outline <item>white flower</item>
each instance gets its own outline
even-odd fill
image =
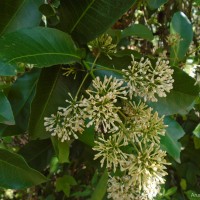
[[[105,74],[103,82],[100,79],[100,77],[96,77],[92,82],[92,90],[88,90],[86,91],[89,95],[90,97],[94,95],[98,95],[100,96],[107,95],[110,99],[115,101],[116,98],[128,99],[126,97],[127,94],[126,89],[128,87],[124,86],[123,87],[124,81],[119,79],[115,78],[111,77],[113,76],[107,77]]]
[[[123,139],[116,134],[112,135],[109,136],[106,140],[103,134],[99,137],[98,141],[95,141],[95,145],[93,148],[94,151],[98,151],[97,155],[96,153],[94,159],[102,158],[101,159],[100,163],[102,168],[105,163],[107,168],[112,170],[115,172],[118,166],[121,166],[122,162],[123,164],[127,158],[127,155],[129,155],[125,153],[119,148],[125,146],[124,142],[123,144]]]
[[[113,176],[115,177],[109,177],[108,184],[107,193],[108,191],[108,199],[112,198],[114,200],[133,200],[135,199],[133,186],[131,184],[131,177],[129,176],[118,177]]]
[[[85,125],[84,122],[83,113],[80,107],[78,102],[72,98],[71,94],[68,95],[71,97],[71,100],[66,100],[67,103],[69,103],[69,106],[65,108],[63,107],[59,107],[56,115],[52,114],[51,117],[45,117],[44,120],[45,120],[44,124],[46,131],[51,133],[52,136],[57,136],[62,142],[66,140],[75,139],[73,138],[78,139],[78,134],[82,133],[84,130]]]
[[[125,135],[122,131],[121,134],[124,134],[125,137],[129,137],[127,139],[131,140],[135,142],[139,142],[143,141],[145,143],[151,142],[160,143],[160,135],[164,135],[166,126],[163,121],[163,117],[159,117],[157,112],[152,113],[152,108],[148,107],[145,103],[141,102],[136,105],[134,101],[134,103],[130,102],[126,102],[123,107],[123,111],[126,117],[126,119],[124,125],[126,129],[126,133]]]
[[[90,122],[87,124],[87,128],[94,124],[95,126],[95,130],[99,132],[103,132],[105,133],[110,132],[114,132],[119,129],[118,128],[118,124],[122,122],[118,115],[118,112],[120,108],[114,104],[117,103],[117,98],[121,98],[126,99],[125,95],[126,95],[125,87],[122,86],[123,82],[123,81],[110,77],[108,79],[106,75],[103,82],[101,81],[99,77],[98,77],[93,80],[92,89],[86,91],[89,96],[89,98],[87,98],[83,99],[80,105],[84,110],[85,114],[85,118],[89,118]]]
[[[125,175],[121,177],[116,176],[110,177],[109,176],[107,192],[108,192],[108,199],[119,200],[149,200],[147,195],[140,192],[139,192],[137,187],[134,187],[133,183],[133,179],[132,177],[128,175]]]
[[[160,147],[156,144],[152,143],[151,145],[144,145],[140,144],[139,147],[139,152],[137,152],[137,155],[130,155],[128,160],[124,163],[124,167],[123,165],[124,170],[128,170],[128,174],[132,177],[133,177],[133,184],[138,187],[139,191],[146,191],[149,187],[149,189],[153,189],[148,186],[151,181],[155,182],[153,183],[159,186],[159,185],[164,183],[165,181],[164,176],[167,175],[166,169],[165,165],[169,165],[165,159],[166,155],[165,151],[160,150]],[[157,191],[159,187],[155,186],[155,190]]]
[[[131,64],[126,71],[124,68],[122,71],[124,75],[123,76],[126,81],[129,88],[129,95],[131,99],[133,96],[138,96],[143,97],[146,102],[146,100],[153,101],[157,101],[157,96],[160,97],[166,97],[166,93],[171,91],[170,90],[174,87],[172,85],[174,81],[172,75],[174,70],[170,68],[169,63],[170,62],[159,59],[156,63],[154,68],[152,65],[149,59],[144,60],[144,58],[141,59],[140,62],[135,61],[133,55]]]

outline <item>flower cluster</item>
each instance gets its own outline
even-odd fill
[[[124,79],[126,80],[129,90],[128,90],[130,98],[134,96],[138,96],[143,97],[146,102],[146,100],[153,101],[157,101],[157,96],[160,97],[166,97],[166,92],[170,92],[170,90],[174,87],[172,86],[173,82],[173,76],[172,78],[173,71],[168,64],[170,63],[168,62],[160,59],[156,62],[155,67],[153,67],[150,60],[142,58],[139,62],[135,61],[133,55],[132,57],[132,61],[130,66],[128,66],[128,69],[124,69],[122,70]]]
[[[83,118],[83,114],[82,110],[79,105],[79,102],[72,98],[71,94],[68,95],[71,97],[71,100],[67,100],[65,101],[69,104],[66,108],[62,107],[59,107],[56,115],[52,114],[51,117],[45,117],[44,120],[45,120],[44,125],[46,127],[46,131],[51,133],[52,136],[56,136],[61,139],[62,142],[66,140],[75,139],[73,138],[78,139],[77,133],[81,133],[84,131],[85,125],[85,119]]]
[[[141,101],[137,103],[132,100],[133,96],[139,96],[144,98],[144,100],[157,101],[157,97],[165,97],[167,92],[171,91],[173,80],[172,75],[173,71],[166,61],[158,60],[153,67],[149,59],[144,60],[143,58],[138,62],[133,59],[131,65],[125,70],[120,71],[123,75],[123,79],[119,79],[111,76],[110,77],[104,76],[103,81],[100,77],[96,77],[79,101],[77,99],[78,93],[74,99],[70,94],[71,100],[66,100],[68,107],[59,107],[57,113],[45,118],[45,127],[48,132],[64,141],[78,138],[79,134],[83,133],[84,129],[93,126],[96,134],[93,150],[96,152],[94,159],[100,161],[101,167],[106,167],[109,173],[108,188],[108,198],[116,199],[145,200],[152,200],[156,197],[160,190],[160,185],[165,182],[164,176],[167,174],[165,170],[168,163],[165,159],[167,152],[160,150],[160,136],[164,136],[166,127],[164,124],[163,117],[159,117],[158,113]],[[96,45],[100,45],[105,36],[102,36],[101,41],[96,40]],[[102,51],[109,47],[110,43],[105,43]]]
[[[112,37],[107,34],[104,34],[102,35],[89,43],[88,47],[92,50],[94,54],[103,53],[104,53],[110,58],[112,58],[108,55],[111,54],[112,54],[116,52],[116,49],[117,45],[113,43],[112,42]]]
[[[126,162],[127,158],[128,158],[128,154],[125,153],[119,148],[127,145],[123,142],[123,138],[122,138],[116,134],[112,135],[114,136],[109,136],[108,139],[105,139],[104,135],[102,134],[98,141],[95,141],[95,147],[92,149],[99,152],[95,155],[94,159],[99,159],[97,158],[102,157],[101,162],[100,160],[101,166],[102,168],[104,164],[105,161],[107,169],[113,169],[114,173],[115,172],[118,166],[119,164],[119,166],[125,162]]]
[[[167,40],[168,45],[170,46],[174,46],[178,44],[181,40],[183,40],[180,35],[181,34],[175,33],[171,33],[173,34],[168,35]]]
[[[165,129],[166,127],[163,122],[163,117],[159,117],[157,112],[153,112],[152,108],[148,107],[147,106],[146,104],[141,102],[137,105],[134,103],[130,102],[126,102],[123,107],[123,111],[126,116],[126,120],[125,124],[128,136],[132,141],[136,142],[143,141],[144,143],[153,142],[159,143],[160,137],[160,135],[164,135],[165,133]]]
[[[101,78],[97,77],[93,80],[93,82],[91,90],[87,90],[86,92],[89,96],[89,98],[84,98],[81,104],[81,105],[87,118],[90,120],[86,127],[88,127],[94,124],[95,125],[95,129],[97,132],[101,132],[103,128],[103,133],[112,132],[118,130],[118,125],[121,121],[121,120],[117,114],[120,109],[120,107],[115,105],[117,102],[117,98],[127,99],[126,98],[126,87],[123,86],[123,81],[120,80],[112,77],[112,76],[108,78],[105,75],[103,83],[100,79]]]

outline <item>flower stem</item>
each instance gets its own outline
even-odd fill
[[[75,99],[77,99],[81,89],[89,74],[90,73],[87,73],[81,83],[76,94]]]
[[[84,66],[85,66],[93,78],[94,79],[95,79],[95,75],[93,73],[94,70],[93,69],[96,63],[96,62],[100,55],[100,53],[99,51],[95,58],[94,62],[93,63],[91,68],[86,61],[83,61]]]
[[[84,61],[83,60],[84,65],[87,69],[88,71],[81,83],[76,94],[75,99],[77,99],[81,89],[82,88],[84,83],[91,72],[91,75],[94,79],[95,77],[93,73],[93,69],[97,60],[100,55],[100,52],[99,52],[96,57],[93,63],[91,69],[90,66]]]

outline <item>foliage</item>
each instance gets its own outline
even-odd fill
[[[199,158],[200,144],[200,105],[199,86],[200,14],[199,9],[200,1],[145,0],[141,1],[135,0],[87,0],[83,1],[73,0],[26,0],[1,0],[0,5],[0,159],[0,194],[2,199],[80,199],[102,200],[107,199],[153,199],[160,200],[195,199],[200,193],[200,162]]]

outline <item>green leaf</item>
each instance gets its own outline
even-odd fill
[[[19,155],[15,153],[9,152],[10,151],[4,149],[0,149],[0,181],[0,187],[14,189],[22,189],[34,186],[42,183],[47,181],[46,176],[45,178],[42,174],[35,170],[29,167],[23,158]]]
[[[171,188],[167,190],[168,191],[164,194],[165,198],[167,195],[168,197],[171,196],[176,193],[177,189],[177,187],[171,187]]]
[[[15,122],[11,106],[7,98],[1,90],[0,92],[0,123],[6,124],[9,125],[14,125],[15,123]]]
[[[56,190],[57,192],[62,191],[64,192],[67,197],[69,197],[70,193],[70,186],[78,185],[77,184],[77,183],[75,179],[74,178],[74,177],[68,175],[64,175],[64,176],[57,179],[56,182]]]
[[[193,85],[195,84],[195,80],[187,74],[182,70],[176,67],[174,67],[174,72],[173,77],[175,82],[173,84],[173,89],[168,93],[166,98],[158,98],[158,102],[153,103],[155,102],[148,103],[149,105],[159,112],[160,115],[165,115],[182,114],[187,114],[191,108],[192,108],[196,98],[198,97],[199,93],[199,88],[197,85]]]
[[[162,5],[168,2],[168,0],[146,0],[149,7],[149,8],[153,10],[153,9],[157,9]]]
[[[130,36],[134,36],[142,38],[150,41],[154,39],[152,38],[154,38],[152,33],[148,27],[144,25],[140,24],[135,24],[123,30],[121,34],[121,38],[127,37]]]
[[[199,6],[200,4],[200,0],[194,0],[194,2],[198,4]]]
[[[173,119],[169,117],[165,117],[164,123],[169,126],[166,128],[166,132],[165,136],[161,136],[161,146],[163,150],[167,151],[168,154],[171,155],[174,160],[180,163],[180,157],[181,147],[181,143],[178,142],[179,139],[184,136],[185,133],[181,126],[174,120]]]
[[[105,170],[100,179],[94,191],[90,200],[98,200],[103,199],[104,196],[106,192],[107,188],[108,174],[107,170]]]
[[[65,101],[65,100],[69,98],[68,93],[69,92],[71,92],[74,96],[76,92],[82,79],[82,77],[77,75],[77,79],[75,80],[71,77],[66,77],[62,75],[64,71],[62,71],[62,67],[53,67],[49,68],[43,68],[37,85],[37,91],[31,107],[31,114],[29,128],[30,135],[32,139],[36,139],[38,138],[42,139],[50,137],[50,133],[45,132],[44,121],[44,117],[48,117],[52,114],[57,112],[58,107],[66,106],[67,105]]]
[[[62,142],[58,139],[56,137],[52,137],[52,141],[54,148],[55,151],[58,158],[59,163],[69,163],[69,158],[70,146],[70,142],[68,141]]]
[[[25,159],[28,165],[33,168],[39,171],[41,171],[45,169],[50,163],[52,157],[54,153],[51,142],[48,138],[47,140],[37,140],[31,141],[21,148],[18,152],[18,154],[22,155]]]
[[[11,65],[7,63],[3,63],[0,59],[0,76],[15,76],[17,72],[17,71],[14,66]]]
[[[94,132],[94,127],[90,126],[92,127],[86,128],[85,128],[84,132],[81,134],[80,134],[78,139],[89,146],[92,147],[94,146],[94,136],[95,130]]]
[[[200,138],[200,122],[196,127],[194,131],[193,132],[196,137]]]
[[[200,149],[200,138],[195,136],[194,135],[193,140],[195,149]]]
[[[30,107],[33,97],[34,97],[37,83],[40,73],[40,69],[32,69],[31,71],[26,73],[18,78],[11,87],[8,94],[8,99],[10,102],[13,112],[15,120],[15,124],[14,126],[10,126],[0,125],[0,133],[4,136],[16,135],[25,133],[27,130],[30,114]]]
[[[170,24],[170,34],[179,34],[181,38],[175,45],[171,47],[170,56],[173,62],[173,64],[177,63],[180,59],[181,61],[185,56],[185,55],[188,50],[190,43],[192,42],[193,36],[192,24],[191,23],[187,17],[183,12],[176,12],[173,16],[172,20]]]
[[[39,24],[41,20],[41,14],[38,9],[38,6],[43,3],[43,0],[1,0],[0,3],[0,8],[2,8],[0,14],[0,35],[17,30],[28,27],[33,27],[39,25]]]
[[[87,0],[83,1],[77,0],[61,0],[60,12],[61,14],[61,22],[63,26],[62,30],[66,31],[73,36],[76,40],[82,44],[94,39],[99,35],[103,33],[115,23],[121,16],[126,11],[134,4],[135,0],[97,0],[99,1],[93,0]]]
[[[65,33],[55,29],[39,27],[34,28],[26,29],[10,33],[4,36],[0,40],[0,60],[5,63],[9,63],[17,65],[17,64],[22,63],[34,64],[35,67],[46,67],[58,64],[63,64],[72,63],[80,61],[82,54],[83,56],[83,51],[77,49],[73,41],[69,35]]]

